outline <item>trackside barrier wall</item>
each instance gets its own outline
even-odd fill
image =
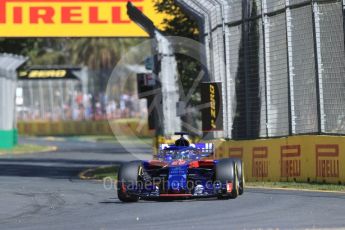
[[[243,141],[216,141],[216,158],[238,157],[242,159],[245,166],[245,176],[247,181],[287,181],[310,182],[345,183],[345,137],[339,136],[295,136],[293,137],[261,140]]]
[[[141,124],[139,120],[135,119],[123,119],[125,120],[103,121],[71,121],[49,122],[43,122],[38,121],[32,122],[18,122],[18,130],[19,134],[23,135],[46,136],[57,136],[80,135],[113,135],[112,129],[115,133],[116,131],[115,135],[122,136],[132,136],[134,135],[142,137],[153,137],[153,131],[148,129],[147,123]]]

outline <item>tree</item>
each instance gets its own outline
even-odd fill
[[[39,38],[35,39],[34,43],[30,50],[26,54],[29,58],[28,65],[64,65],[69,62],[67,46],[69,42],[69,38]]]
[[[154,5],[157,12],[166,14],[170,16],[169,18],[165,18],[162,23],[164,34],[172,36],[178,36],[190,38],[195,40],[199,40],[199,32],[197,23],[191,18],[183,12],[181,8],[175,4],[174,0],[154,0]]]
[[[81,64],[88,66],[91,72],[93,72],[97,80],[96,87],[96,92],[105,92],[106,84],[114,67],[121,57],[126,51],[129,47],[139,43],[142,39],[132,38],[81,38],[79,39],[74,39],[69,43],[68,47],[68,51],[70,55],[70,60],[72,64],[80,65]]]
[[[0,41],[0,53],[8,53],[26,56],[30,57],[28,63],[30,65],[49,65],[54,64],[56,65],[65,63],[67,59],[66,54],[65,44],[68,39],[64,38],[37,38],[39,39],[31,38],[2,38]]]
[[[33,48],[35,43],[35,39],[30,39],[32,38],[27,39],[21,38],[1,38],[0,41],[0,52],[3,53],[8,53],[20,55],[27,55],[28,52]]]

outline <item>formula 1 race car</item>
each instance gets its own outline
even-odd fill
[[[212,143],[206,143],[190,144],[188,140],[184,138],[185,133],[175,133],[182,136],[172,145],[161,145],[159,151],[154,160],[148,161],[133,161],[122,165],[119,170],[118,175],[117,190],[119,199],[124,202],[135,202],[141,199],[164,199],[215,197],[222,199],[233,199],[242,194],[244,190],[244,181],[243,164],[241,160],[237,158],[229,158],[216,160],[212,159],[214,154],[214,148]]]

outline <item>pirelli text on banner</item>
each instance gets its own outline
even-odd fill
[[[126,8],[127,0],[0,0],[0,36],[3,37],[95,37],[135,37],[148,36],[143,30],[128,18]],[[132,3],[141,10],[142,10],[158,27],[166,16],[155,12],[154,4],[152,0],[131,0]]]

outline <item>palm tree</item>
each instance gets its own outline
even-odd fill
[[[71,40],[68,48],[71,64],[80,65],[84,65],[88,66],[89,70],[89,76],[91,77],[93,89],[90,90],[93,92],[94,97],[101,96],[105,92],[106,86],[112,71],[116,64],[129,47],[139,43],[143,39],[133,38],[82,38]],[[95,106],[95,100],[93,100],[93,106]],[[105,109],[103,104],[101,103],[104,111]],[[101,102],[103,100],[98,100]]]
[[[72,39],[69,45],[70,60],[72,64],[81,65],[86,65],[94,73],[97,80],[99,91],[104,91],[105,89],[106,83],[110,75],[112,70],[121,57],[122,54],[131,46],[138,43],[141,39],[133,38],[81,38],[79,39]]]

